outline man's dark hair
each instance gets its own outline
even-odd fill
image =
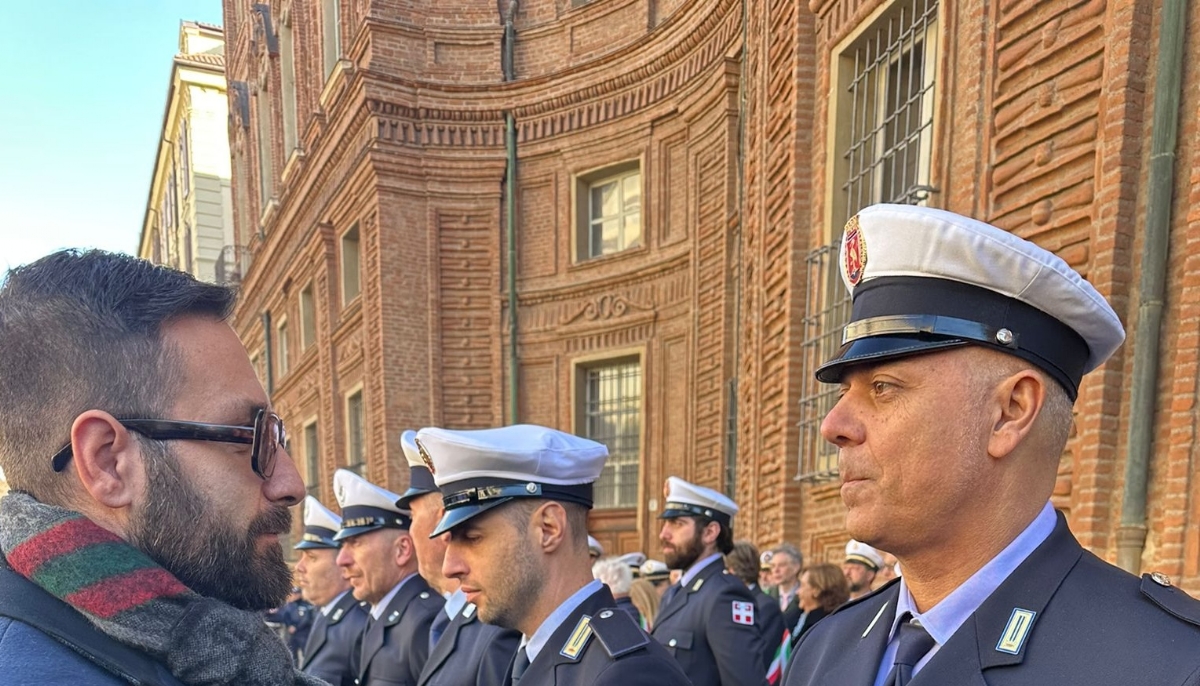
[[[716,522],[719,528],[719,532],[715,544],[717,551],[723,555],[727,555],[734,549],[734,535],[732,529],[732,525],[726,525],[715,519],[699,515],[685,515],[692,518],[695,523],[696,529],[696,535],[699,536],[701,531],[707,527],[710,522]]]
[[[789,557],[798,568],[803,568],[803,556],[795,546],[789,543],[782,543],[772,550],[773,555],[785,555]]]
[[[76,416],[90,409],[101,409],[119,418],[157,417],[174,395],[178,373],[174,352],[162,344],[162,329],[169,321],[182,316],[205,316],[224,321],[230,316],[237,294],[232,288],[200,282],[188,274],[127,255],[95,250],[62,250],[10,271],[0,290],[0,424],[0,462],[11,488],[27,491],[43,502],[58,504],[66,494],[65,481],[53,472],[50,457],[69,440],[70,427]]]

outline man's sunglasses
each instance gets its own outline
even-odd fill
[[[252,445],[251,466],[254,472],[265,480],[272,476],[278,449],[287,443],[287,434],[283,422],[275,413],[259,409],[252,426],[234,426],[185,421],[152,419],[130,419],[118,420],[121,425],[152,440],[192,440],[247,444]],[[72,456],[71,443],[67,444],[52,457],[52,465],[55,472],[62,472]]]

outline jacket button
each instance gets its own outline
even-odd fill
[[[1153,572],[1150,576],[1151,580],[1160,585],[1166,587],[1171,586],[1171,581],[1169,577],[1161,572]]]
[[[674,647],[678,644],[676,639],[671,639],[668,643],[669,647]]]

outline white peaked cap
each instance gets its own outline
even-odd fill
[[[336,532],[341,526],[342,518],[322,504],[314,497],[310,495],[305,498],[303,513],[303,522],[306,527],[320,527]]]
[[[426,428],[418,432],[417,441],[424,446],[432,461],[435,480],[439,487],[470,479],[506,480],[558,485],[574,485],[594,482],[599,477],[609,452],[603,444],[551,428],[533,425],[513,425],[499,428],[479,430],[450,430],[438,428]]]
[[[739,511],[739,507],[728,497],[713,489],[693,484],[677,477],[672,476],[667,479],[668,487],[667,503],[660,518],[664,519],[688,515],[703,516],[729,523],[730,519]]]
[[[843,347],[816,371],[819,380],[833,384],[847,365],[933,351],[965,344],[981,345],[1025,359],[1050,374],[1075,398],[1081,377],[1105,362],[1126,338],[1118,316],[1102,295],[1061,258],[1032,242],[984,222],[941,210],[918,206],[882,204],[864,208],[845,225],[840,256],[841,275],[853,301],[850,321],[843,332]]]
[[[638,552],[631,552],[617,557],[617,560],[628,566],[636,569],[646,562],[647,557],[644,553]]]
[[[405,430],[401,436],[401,444],[407,463],[409,467],[427,467],[421,456],[419,449],[416,442],[417,432],[412,430]]]
[[[599,555],[603,555],[605,550],[596,538],[589,534],[587,538],[589,551]]]
[[[345,469],[338,469],[334,475],[334,487],[339,506],[344,510],[349,507],[356,506],[368,506],[396,512],[403,512],[394,504],[399,496],[392,492],[376,485],[355,473]]]
[[[401,508],[397,505],[398,496],[390,491],[371,483],[362,477],[348,470],[340,469],[335,472],[334,479],[335,493],[343,515],[342,526],[335,539],[339,541],[382,528],[390,528],[406,530],[412,525],[409,511]]]
[[[877,549],[869,545],[853,539],[847,543],[845,550],[846,554],[845,562],[856,562],[863,564],[876,571],[882,568],[884,564],[883,558]]]

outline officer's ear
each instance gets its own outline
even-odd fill
[[[532,517],[532,524],[538,538],[537,544],[543,553],[552,553],[565,543],[567,527],[567,513],[562,504],[555,501],[546,501],[538,506],[534,511]]]
[[[705,525],[701,532],[701,540],[706,545],[714,545],[720,535],[721,529],[721,525],[714,520],[709,520]]]
[[[1031,433],[1046,401],[1046,380],[1034,370],[1026,368],[1018,371],[1000,381],[994,388],[990,403],[995,419],[988,438],[988,455],[995,459],[1002,459],[1010,455]]]
[[[110,414],[99,410],[89,410],[76,417],[71,428],[72,460],[67,464],[73,469],[83,488],[100,507],[117,510],[131,506],[140,492],[144,492],[145,474],[140,445],[125,427]]]
[[[393,540],[393,549],[397,566],[403,567],[413,560],[415,555],[413,543],[411,536],[407,532],[402,532]]]

